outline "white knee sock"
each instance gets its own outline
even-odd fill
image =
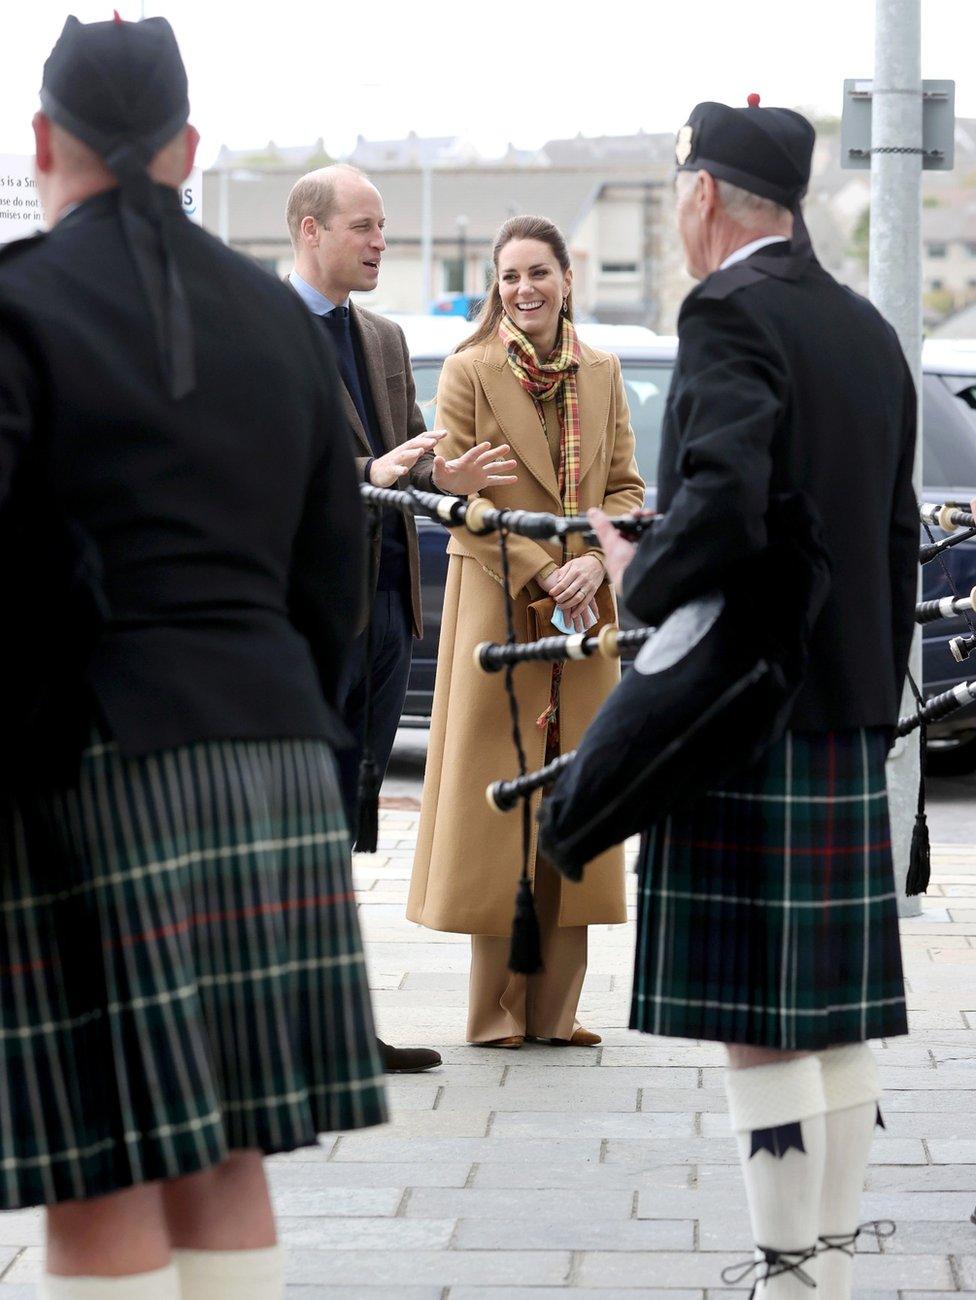
[[[160,1270],[117,1277],[102,1277],[98,1276],[70,1277],[47,1274],[43,1275],[39,1289],[40,1300],[180,1300],[180,1286],[176,1267],[170,1265]]]
[[[182,1300],[281,1300],[284,1295],[284,1252],[276,1246],[262,1249],[234,1251],[176,1249],[173,1254],[179,1274]]]
[[[874,1056],[867,1044],[857,1043],[818,1053],[821,1064],[827,1112],[825,1117],[826,1143],[825,1171],[821,1203],[820,1236],[834,1241],[834,1248],[823,1250],[818,1259],[816,1272],[821,1300],[850,1300],[854,1244],[850,1239],[858,1226],[860,1201],[881,1091]]]
[[[782,1062],[727,1071],[726,1082],[732,1125],[737,1136],[755,1246],[784,1254],[789,1263],[813,1250],[817,1244],[824,1163],[824,1097],[820,1064],[814,1055]],[[809,1300],[809,1288],[794,1272],[778,1272],[774,1263],[769,1277],[758,1284],[756,1295],[771,1300]],[[779,1156],[757,1146],[755,1134],[786,1125],[798,1125],[802,1151],[792,1147]],[[809,1273],[809,1264],[802,1264],[803,1271]],[[759,1278],[766,1272],[760,1265]]]

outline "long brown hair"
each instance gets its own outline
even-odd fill
[[[505,313],[500,296],[498,270],[501,253],[509,242],[516,240],[535,240],[547,244],[563,272],[567,272],[571,265],[565,239],[556,225],[544,217],[525,215],[510,218],[500,227],[493,244],[492,253],[494,272],[491,287],[477,321],[474,333],[457,346],[456,352],[475,346],[495,336],[499,323]],[[573,297],[570,289],[563,315],[573,320]]]

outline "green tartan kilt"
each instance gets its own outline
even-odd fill
[[[99,1196],[137,1183],[185,1175],[220,1162],[233,1149],[256,1149],[269,1154],[315,1143],[317,1133],[381,1124],[386,1108],[352,882],[348,840],[331,749],[319,740],[204,742],[132,759],[121,758],[114,744],[97,741],[84,754],[78,785],[57,794],[0,801],[0,1209]]]
[[[637,940],[630,1026],[645,1033],[787,1049],[820,1049],[830,1045],[905,1034],[907,1026],[885,777],[887,731],[876,728],[827,733],[789,733],[757,764],[654,827],[644,838],[639,863]]]

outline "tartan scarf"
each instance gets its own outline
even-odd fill
[[[560,452],[558,482],[564,517],[578,514],[581,450],[581,435],[577,380],[580,358],[579,340],[571,320],[562,315],[556,345],[546,361],[540,362],[530,340],[508,316],[503,316],[499,326],[499,335],[506,348],[509,367],[522,387],[533,399],[545,433],[546,428],[543,402],[556,400],[560,429]],[[546,762],[560,752],[559,699],[564,663],[556,661],[552,667],[549,703],[535,724],[546,731]],[[567,547],[563,543],[563,562],[567,557]]]
[[[540,362],[528,337],[508,316],[503,316],[499,326],[499,335],[506,348],[509,367],[522,387],[533,399],[545,430],[545,415],[541,403],[556,400],[560,429],[559,489],[565,516],[578,515],[581,448],[580,416],[576,375],[580,364],[580,350],[578,338],[572,322],[565,316],[560,317],[560,328],[555,347],[547,360]]]

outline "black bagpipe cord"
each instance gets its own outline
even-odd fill
[[[522,868],[517,893],[508,966],[513,973],[528,975],[537,974],[542,968],[541,939],[529,869],[529,861],[531,842],[531,795],[523,795],[522,800]],[[514,687],[514,664],[508,663],[504,671],[504,684],[509,706],[512,728],[512,737],[517,757],[519,776],[524,777],[528,770],[522,738],[518,704]],[[516,641],[512,598],[510,594],[510,574],[507,541],[507,531],[503,526],[499,533],[502,584],[504,592],[506,623],[506,644],[514,645]]]
[[[927,822],[925,788],[925,761],[927,729],[920,716],[919,734],[920,754],[920,775],[916,815],[912,835],[906,886],[906,897],[926,893],[930,881],[931,871],[930,837]],[[939,552],[937,558],[953,597],[958,598],[959,594],[950,569],[943,554]],[[919,710],[923,707],[925,701],[915,680],[909,670],[908,679]],[[968,612],[963,611],[965,620],[972,634],[976,637],[976,624]],[[923,520],[923,526],[930,543],[935,544],[934,535],[927,521]]]
[[[357,801],[358,814],[354,850],[363,853],[376,853],[378,844],[379,800],[381,777],[375,761],[372,742],[373,702],[372,676],[373,662],[373,621],[371,615],[372,600],[378,575],[378,562],[382,525],[382,507],[369,502],[367,506],[370,521],[369,534],[369,585],[367,595],[366,650],[366,669],[364,693],[364,739],[358,778]]]
[[[924,699],[912,674],[909,669],[908,679],[919,710],[920,773],[916,814],[912,835],[905,893],[910,897],[927,892],[931,873],[930,839],[926,813],[925,771],[927,730],[921,711],[924,706]]]

